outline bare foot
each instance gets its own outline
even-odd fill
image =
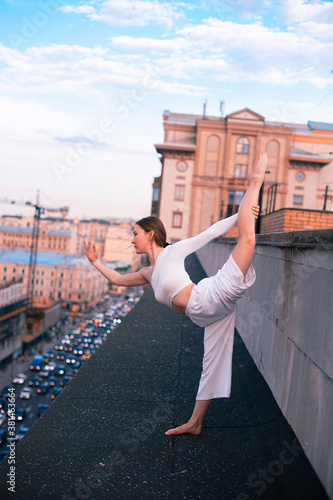
[[[190,423],[190,421],[185,424],[176,428],[172,429],[169,429],[166,433],[165,431],[165,435],[176,435],[185,434],[200,435],[201,433],[202,424],[198,423]]]
[[[268,161],[268,158],[267,153],[263,153],[258,156],[258,157],[252,169],[247,178],[249,182],[262,182],[264,178],[265,173]]]

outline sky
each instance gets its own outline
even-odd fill
[[[161,164],[153,144],[163,142],[163,112],[201,114],[205,100],[207,115],[219,116],[220,101],[224,101],[224,115],[247,107],[269,120],[305,124],[308,120],[333,123],[333,2],[297,0],[204,0],[200,1],[116,0],[67,1],[63,0],[0,0],[0,157],[1,179],[0,187],[1,213],[33,213],[20,205],[11,206],[3,200],[36,201],[36,192],[40,189],[40,205],[47,207],[69,206],[69,217],[102,218],[122,217],[136,219],[150,214],[153,179],[161,174]]]

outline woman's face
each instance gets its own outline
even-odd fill
[[[147,249],[147,245],[149,240],[149,233],[145,232],[140,225],[135,225],[133,232],[133,234],[132,243],[135,249],[137,254],[146,253]]]

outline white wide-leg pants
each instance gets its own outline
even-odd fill
[[[255,270],[251,264],[245,278],[233,259],[231,254],[227,261],[215,276],[203,279],[193,288],[185,313],[198,326],[205,327],[204,336],[204,352],[202,373],[196,398],[198,400],[205,400],[230,396],[231,388],[232,360],[236,309],[235,308],[236,302],[248,288],[252,286],[256,278]]]

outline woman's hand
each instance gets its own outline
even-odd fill
[[[254,205],[253,207],[252,205],[251,211],[252,209],[252,213],[255,219],[257,219],[260,211],[260,207],[258,205]]]
[[[98,256],[98,255],[95,244],[93,245],[93,249],[90,249],[91,243],[89,239],[88,244],[84,241],[84,245],[86,250],[86,255],[88,259],[92,264],[97,260]]]

